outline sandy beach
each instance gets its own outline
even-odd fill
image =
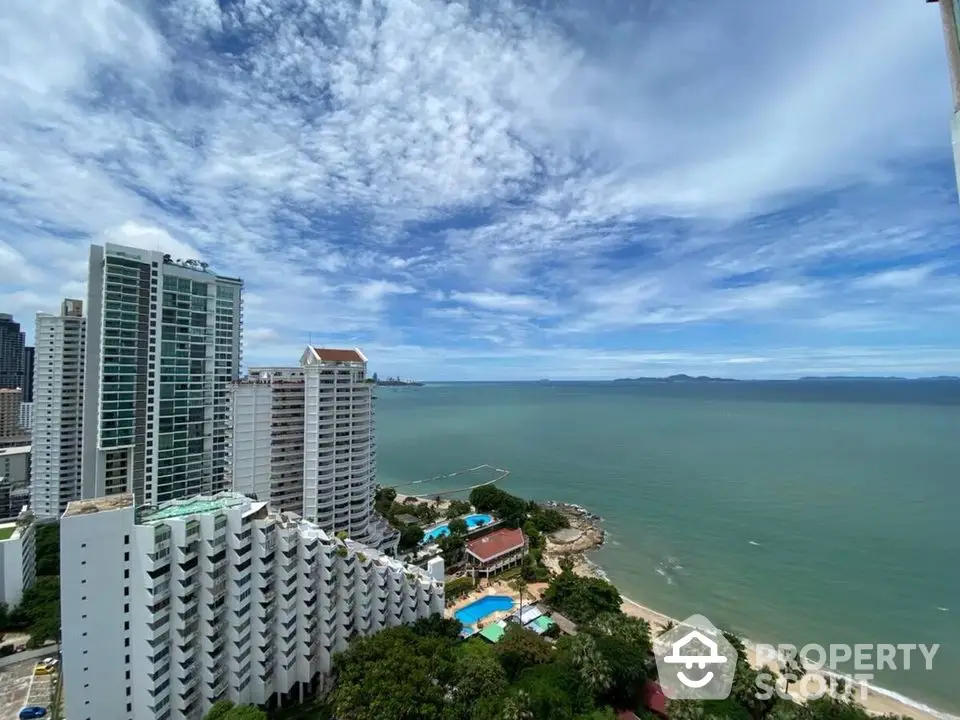
[[[952,716],[946,714],[927,712],[868,688],[865,689],[866,695],[859,701],[870,713],[879,715],[888,714],[899,715],[920,720],[943,720]],[[622,610],[625,614],[646,620],[650,624],[652,634],[656,635],[663,631],[668,622],[678,623],[677,620],[623,596]],[[744,641],[751,665],[756,668],[760,667],[755,649],[751,641]],[[805,682],[813,682],[812,677],[821,673],[811,672],[798,683],[802,688]],[[800,699],[794,685],[791,689],[791,695]],[[774,663],[766,663],[771,670],[778,671]]]

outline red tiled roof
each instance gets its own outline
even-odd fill
[[[488,562],[506,553],[524,546],[525,540],[522,530],[518,529],[508,529],[504,528],[492,532],[482,537],[467,542],[466,548],[468,552],[482,562]]]
[[[337,349],[312,347],[313,352],[323,361],[338,362],[363,362],[366,360],[359,351],[355,349]]]
[[[667,700],[659,684],[649,679],[644,685],[642,691],[642,700],[645,707],[652,712],[665,718],[667,717],[666,709],[667,705]]]

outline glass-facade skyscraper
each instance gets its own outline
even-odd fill
[[[23,387],[24,377],[24,361],[25,335],[19,323],[9,314],[0,314],[0,389],[15,389]]]
[[[88,292],[88,320],[84,402],[83,496],[87,498],[132,491],[139,504],[154,505],[168,500],[218,491],[226,486],[230,383],[238,378],[241,360],[242,280],[212,274],[205,264],[192,260],[175,260],[166,254],[109,244],[91,247]]]

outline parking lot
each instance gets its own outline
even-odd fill
[[[49,711],[51,699],[57,680],[57,669],[45,670],[40,659],[34,658],[0,668],[0,720],[15,720],[21,708],[25,706],[37,706],[45,708]]]
[[[33,659],[0,668],[0,720],[15,720],[27,697],[36,661]]]

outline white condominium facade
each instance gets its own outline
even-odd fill
[[[31,434],[33,426],[33,411],[34,407],[32,402],[21,402],[19,418],[20,426],[26,433]]]
[[[22,598],[23,591],[31,586],[35,579],[35,525],[33,515],[24,507],[15,521],[0,523],[0,603],[5,603],[9,609],[19,604]]]
[[[85,338],[86,328],[82,300],[67,299],[62,302],[60,315],[38,313],[36,319],[34,392],[32,440],[33,444],[30,502],[34,514],[40,519],[57,519],[63,514],[68,502],[81,498],[81,468]]]
[[[153,504],[221,489],[226,485],[230,384],[238,377],[241,359],[242,281],[209,273],[206,264],[191,260],[176,260],[162,253],[109,244],[91,247],[88,289],[87,346],[85,368],[82,497],[89,498],[131,491],[140,503]]]
[[[324,687],[330,677],[332,655],[346,648],[350,639],[444,611],[443,564],[427,573],[360,545],[330,537],[317,526],[294,515],[272,511],[267,503],[229,492],[174,501],[137,511],[130,493],[71,503],[61,521],[62,654],[65,684],[65,716],[75,720],[199,719],[218,699],[269,706]]]
[[[304,351],[298,368],[253,368],[249,377],[234,384],[232,406],[233,421],[232,470],[233,490],[253,495],[285,510],[289,509],[302,514],[328,532],[345,532],[352,539],[387,550],[395,550],[399,534],[373,511],[376,476],[376,453],[373,384],[366,381],[367,359],[358,349],[335,349],[310,347]]]

